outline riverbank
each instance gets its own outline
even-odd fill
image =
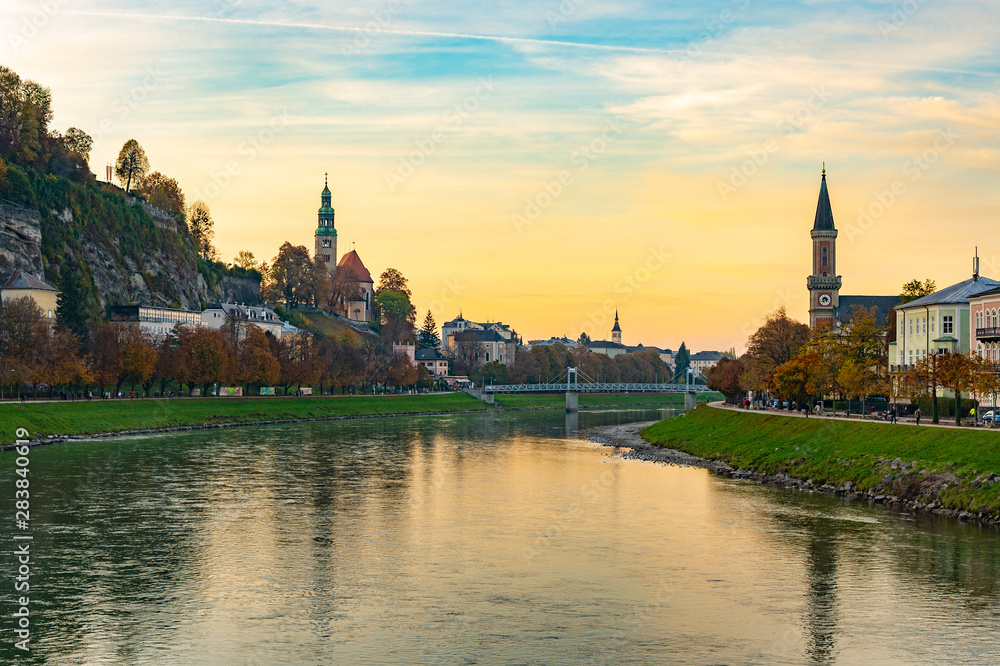
[[[992,432],[894,426],[890,424],[797,418],[700,406],[695,410],[630,432],[628,425],[596,430],[592,440],[629,448],[626,457],[706,467],[721,475],[798,489],[836,494],[854,499],[993,524],[1000,523],[1000,434]]]

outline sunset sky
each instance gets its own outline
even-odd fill
[[[656,3],[636,0],[537,2],[262,2],[255,0],[126,2],[122,0],[6,0],[0,8],[0,63],[52,89],[56,130],[76,125],[95,138],[90,167],[100,177],[129,137],[143,144],[153,168],[178,179],[189,201],[205,199],[216,221],[216,244],[227,262],[243,248],[268,261],[285,240],[311,247],[324,174],[329,173],[341,254],[354,244],[373,275],[395,266],[409,279],[420,317],[431,307],[439,324],[459,314],[509,323],[527,339],[556,335],[609,337],[615,307],[620,311],[625,343],[738,351],[766,313],[781,305],[806,322],[811,229],[823,161],[839,230],[838,272],[844,276],[842,294],[893,294],[912,278],[932,278],[942,287],[970,276],[974,247],[978,245],[984,275],[1000,279],[1000,10],[994,0],[954,2],[758,2],[743,0]]]

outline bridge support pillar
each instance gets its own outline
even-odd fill
[[[578,398],[579,394],[575,392],[566,391],[566,412],[578,412]]]
[[[696,407],[697,402],[696,398],[697,394],[693,391],[689,391],[685,393],[685,398],[684,407],[685,411],[693,409]]]
[[[484,393],[481,398],[486,404],[495,405],[495,393]]]

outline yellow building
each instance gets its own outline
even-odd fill
[[[50,324],[54,326],[56,315],[58,291],[46,283],[24,272],[18,268],[0,289],[0,297],[4,302],[26,296],[31,297],[42,311],[43,316]]]

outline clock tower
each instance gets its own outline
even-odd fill
[[[331,192],[328,186],[328,182],[325,178],[325,187],[321,194],[321,206],[318,211],[318,225],[314,235],[315,241],[315,257],[323,261],[329,272],[336,268],[338,260],[337,255],[337,232],[334,225],[335,212],[331,204]]]
[[[836,274],[836,240],[838,233],[835,227],[826,181],[825,164],[824,166],[814,224],[811,233],[813,254],[812,259],[812,273],[807,279],[807,286],[810,296],[810,328],[835,325],[835,314],[839,304],[839,291],[842,283],[841,276]]]

